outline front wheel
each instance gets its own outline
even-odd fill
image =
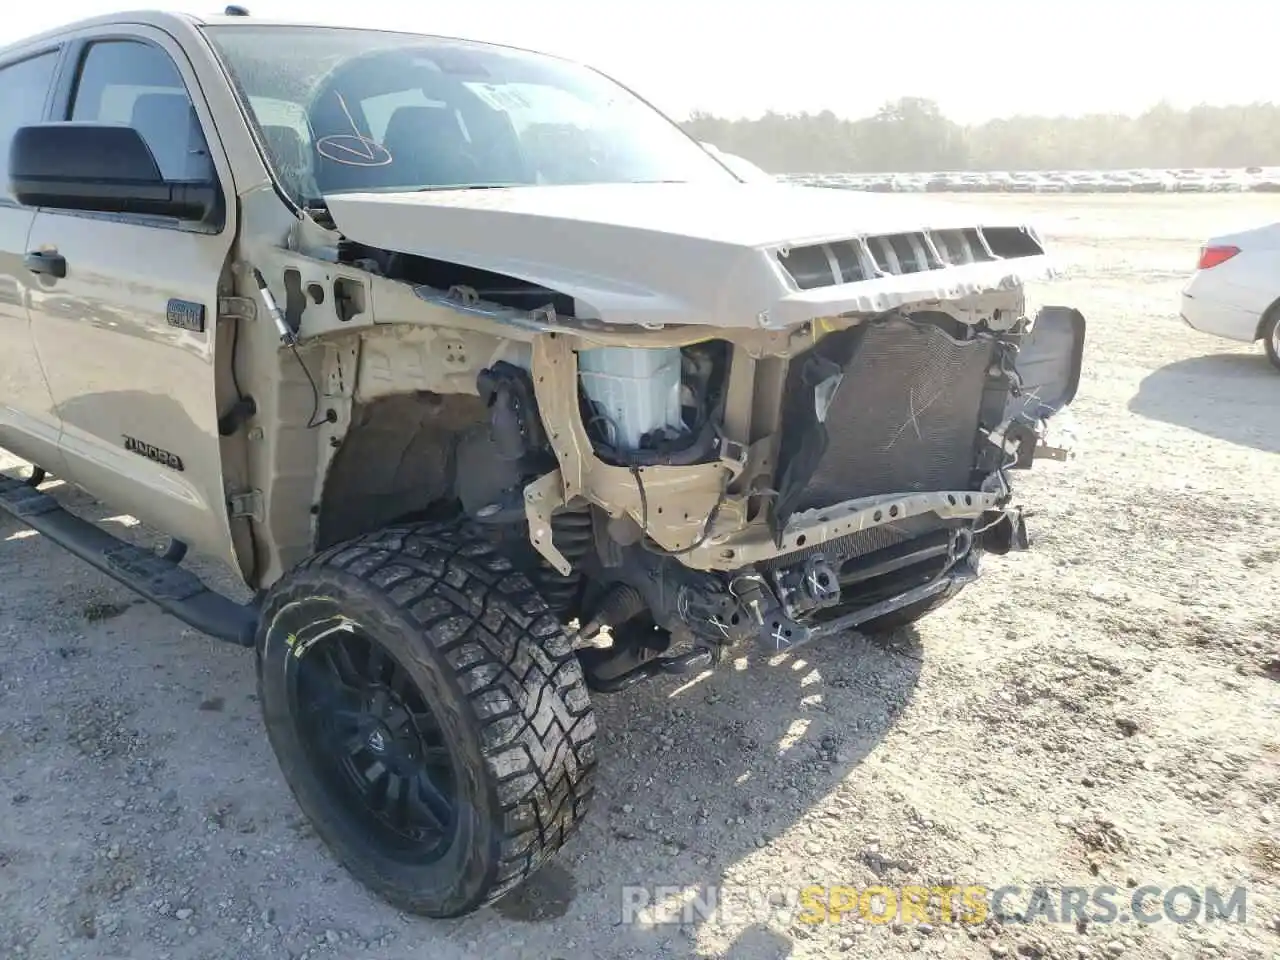
[[[482,536],[466,528],[419,525],[387,529],[329,549],[284,576],[266,595],[258,635],[258,684],[265,725],[284,777],[319,835],[354,877],[399,909],[434,917],[458,916],[491,902],[519,884],[557,851],[585,815],[594,776],[595,721],[578,662],[561,626],[529,581]]]

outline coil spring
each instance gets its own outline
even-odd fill
[[[551,516],[553,542],[573,567],[569,574],[561,574],[541,559],[538,572],[538,584],[546,601],[553,611],[562,616],[571,610],[577,600],[582,578],[580,562],[592,547],[595,540],[590,509],[564,510]]]

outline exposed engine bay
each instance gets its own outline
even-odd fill
[[[1078,378],[1083,321],[1076,312],[1052,307],[1035,320],[1036,343],[1056,337],[1069,348],[1047,367],[1019,361],[1019,352],[1032,340],[1019,289],[901,311],[808,323],[787,335],[777,355],[757,355],[746,345],[692,330],[668,346],[602,346],[561,333],[535,335],[525,361],[500,360],[480,371],[475,384],[488,423],[463,435],[456,448],[459,509],[511,543],[562,618],[577,621],[581,656],[597,689],[618,689],[660,672],[687,669],[714,661],[733,645],[750,639],[773,651],[888,617],[896,611],[938,605],[976,577],[980,557],[1027,546],[1021,511],[1012,505],[1008,472],[1057,451],[1044,445],[1043,420],[1069,402]],[[609,648],[591,647],[602,630],[612,635]],[[1045,382],[1028,382],[1028,369]]]
[[[636,631],[650,644],[665,633],[693,644],[697,663],[749,638],[774,651],[886,617],[897,610],[941,603],[977,575],[979,556],[1024,547],[1028,537],[1020,511],[1011,505],[1007,470],[1030,464],[1038,444],[1037,422],[1025,412],[1026,389],[1014,366],[1025,320],[999,331],[984,322],[964,325],[942,310],[914,314],[888,313],[835,329],[787,360],[774,423],[765,418],[745,445],[726,438],[722,428],[732,351],[714,341],[676,349],[615,348],[602,357],[578,351],[579,411],[594,459],[631,472],[640,506],[613,517],[600,503],[587,508],[607,533],[589,561],[601,565],[587,580],[600,596],[584,596],[582,639],[603,627]],[[687,498],[710,484],[716,495],[691,536],[666,529],[666,543],[659,542],[654,523],[673,510],[683,517]],[[550,511],[527,495],[534,546],[543,548],[538,531],[551,531],[542,556],[555,565],[566,506]],[[716,464],[717,480],[688,473],[685,490],[660,473]],[[533,480],[532,498],[554,484]],[[673,662],[658,658],[649,667],[667,670]],[[621,655],[636,654],[634,642],[621,644]]]

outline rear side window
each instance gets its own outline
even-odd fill
[[[43,121],[45,103],[51,86],[58,59],[57,50],[35,56],[0,67],[0,199],[10,199],[8,168],[9,147],[15,131],[22,126]]]
[[[215,179],[209,151],[190,97],[176,66],[164,51],[148,43],[116,40],[96,42],[90,45],[83,59],[72,105],[71,120],[123,124],[134,127],[150,147],[164,179],[208,181]]]

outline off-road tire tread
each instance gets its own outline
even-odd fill
[[[447,911],[456,916],[490,903],[516,887],[559,850],[585,818],[592,797],[596,755],[596,723],[581,668],[562,626],[531,582],[481,532],[467,525],[425,523],[390,527],[335,545],[302,562],[295,570],[313,572],[308,581],[329,580],[339,592],[350,577],[359,580],[416,625],[423,640],[448,664],[480,732],[489,780],[502,816],[497,863],[486,892],[474,900]],[[348,868],[398,907],[420,913],[412,890],[401,889],[387,876],[369,876],[368,864],[347,864]]]

